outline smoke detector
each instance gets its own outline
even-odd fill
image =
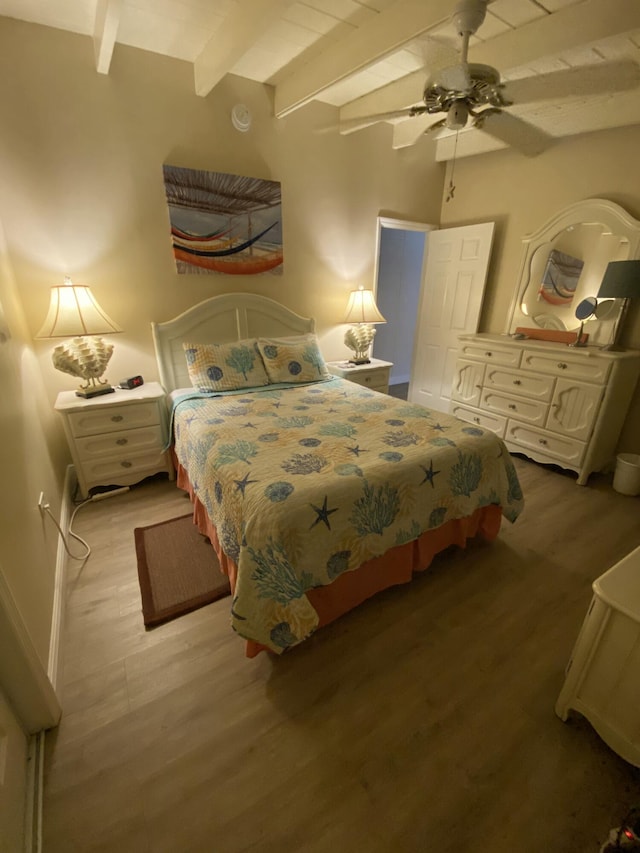
[[[235,129],[241,132],[247,132],[250,128],[252,119],[251,114],[247,106],[243,104],[236,104],[233,108],[231,112],[232,123]]]

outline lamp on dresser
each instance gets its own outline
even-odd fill
[[[64,284],[52,287],[48,314],[36,338],[73,338],[53,348],[52,361],[56,369],[85,380],[76,391],[77,396],[87,398],[114,392],[112,386],[102,378],[113,351],[113,345],[105,343],[101,338],[92,336],[115,333],[123,331],[108,316],[99,305],[88,286],[74,285],[69,277],[65,277]]]
[[[614,328],[612,343],[603,348],[610,351],[624,351],[619,342],[622,329],[628,310],[630,299],[640,299],[640,260],[625,260],[623,261],[613,261],[608,264],[597,295],[596,299],[613,298],[619,298],[623,300],[623,304]]]
[[[386,320],[380,312],[376,304],[373,291],[360,288],[350,293],[346,314],[343,322],[354,324],[346,333],[344,339],[345,345],[354,351],[354,357],[348,360],[350,364],[370,364],[369,352],[371,344],[375,335],[375,329],[373,324],[386,323]]]

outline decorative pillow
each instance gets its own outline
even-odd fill
[[[276,338],[257,338],[258,350],[262,356],[270,383],[300,383],[314,381],[331,377],[320,351],[316,335],[311,333],[306,335]]]
[[[192,384],[198,391],[226,391],[267,385],[269,380],[257,346],[256,338],[222,344],[199,344],[183,343],[189,375]]]

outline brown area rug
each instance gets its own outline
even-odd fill
[[[199,533],[191,514],[145,527],[134,528],[134,532],[144,623],[147,629],[189,612],[230,594],[228,577],[221,571],[215,552],[208,538]]]

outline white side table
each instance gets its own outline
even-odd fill
[[[86,498],[93,487],[100,486],[124,486],[136,483],[148,476],[165,471],[173,480],[174,470],[170,452],[165,449],[169,443],[168,416],[165,392],[159,383],[152,382],[131,390],[117,389],[112,393],[87,399],[76,396],[74,390],[59,393],[54,407],[62,416],[67,439],[75,467],[81,496]]]
[[[556,704],[556,714],[565,721],[572,710],[579,712],[591,723],[600,736],[614,751],[631,764],[640,767],[640,547],[633,551],[592,583],[594,595],[569,661],[564,684]]]
[[[390,372],[393,364],[379,359],[371,358],[370,364],[354,365],[347,361],[341,361],[327,362],[327,368],[332,374],[379,392],[387,394],[389,389]]]

